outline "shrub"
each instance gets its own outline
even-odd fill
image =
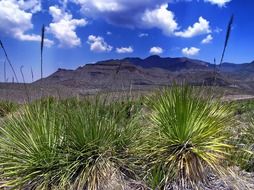
[[[59,105],[48,102],[47,104],[43,104],[39,103],[31,105],[27,105],[14,116],[12,116],[5,121],[3,126],[0,130],[1,137],[0,140],[0,162],[1,170],[0,178],[6,181],[2,186],[11,187],[14,189],[29,187],[35,189],[49,189],[54,186],[61,172],[61,167],[64,162],[64,158],[61,153],[64,142],[63,125],[63,117],[58,112]]]
[[[83,102],[81,106],[77,106],[75,111],[70,110],[66,112],[67,121],[69,122],[66,130],[67,136],[67,141],[69,142],[68,149],[68,159],[66,176],[66,181],[72,181],[71,187],[74,189],[82,189],[86,188],[90,190],[103,189],[111,189],[110,185],[117,183],[122,185],[121,171],[126,171],[130,169],[126,165],[128,158],[128,148],[137,133],[136,121],[134,117],[127,114],[129,105],[124,103],[108,103],[97,100],[94,102]]]
[[[151,112],[146,116],[150,124],[146,128],[146,132],[144,133],[136,150],[147,161],[148,181],[152,184],[153,188],[165,187],[174,183],[178,185],[182,189],[189,187],[197,187],[200,182],[206,183],[208,172],[209,170],[221,176],[226,171],[222,161],[227,157],[227,153],[231,146],[226,143],[227,138],[226,127],[230,123],[232,114],[231,115],[230,107],[210,98],[205,98],[205,94],[193,87],[186,86],[174,87],[167,89],[148,98],[147,105]]]
[[[27,188],[32,189],[84,189],[95,190],[101,187],[105,189],[114,183],[119,185],[123,175],[122,171],[128,171],[128,150],[137,133],[137,129],[135,113],[127,114],[131,111],[129,103],[109,103],[100,100],[90,101],[67,100],[63,101],[49,99],[36,102],[30,105],[27,105],[16,114],[4,121],[4,125],[0,130],[0,179],[4,179],[3,187],[11,187],[14,189],[23,189]]]

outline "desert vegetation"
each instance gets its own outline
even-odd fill
[[[224,101],[220,98],[216,81],[219,75],[230,36],[233,20],[233,15],[229,22],[219,67],[216,69],[216,59],[214,66],[211,87],[196,87],[178,83],[166,88],[151,92],[138,98],[119,98],[104,96],[77,97],[64,99],[52,97],[31,101],[21,68],[20,69],[23,79],[23,85],[27,98],[27,102],[21,105],[8,101],[0,101],[0,189],[67,190],[121,190],[138,189],[167,190],[248,189],[254,189],[254,181],[247,178],[239,178],[239,173],[249,174],[254,172],[254,101]],[[41,32],[40,60],[41,80],[43,79],[43,56],[45,28],[43,25]],[[19,82],[17,76],[1,40],[0,45],[6,58],[4,64],[9,63],[16,81]],[[122,65],[120,64],[113,76],[117,75]],[[39,84],[41,93],[43,91],[42,84]],[[135,67],[128,67],[129,70],[135,70]],[[4,77],[6,82],[6,72]]]
[[[61,100],[54,98],[46,98],[22,105],[15,106],[9,103],[1,103],[0,107],[3,111],[0,132],[0,180],[2,188],[23,189],[87,189],[91,190],[112,189],[203,189],[212,185],[209,176],[213,175],[220,179],[226,176],[233,176],[231,168],[236,167],[251,173],[254,167],[253,154],[253,115],[249,111],[253,105],[253,101],[244,101],[235,103],[223,102],[211,95],[207,96],[207,92],[199,88],[181,85],[162,90],[140,99],[136,100],[127,99],[113,100],[108,97],[95,97],[83,99],[76,98]],[[238,188],[236,184],[229,184],[234,188]]]

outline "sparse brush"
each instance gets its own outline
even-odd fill
[[[0,101],[0,117],[4,117],[10,113],[11,113],[17,110],[19,106],[18,105],[18,104],[8,101]]]
[[[232,132],[232,136],[235,138],[232,138],[232,144],[236,145],[235,146],[235,149],[231,157],[231,158],[235,164],[241,167],[241,169],[245,170],[249,172],[254,172],[254,117],[253,106],[253,102],[242,103],[244,104],[243,109],[245,112],[247,118],[245,118],[245,126],[241,121],[238,127],[238,128],[233,131]]]
[[[226,159],[228,150],[232,147],[226,143],[227,138],[226,127],[231,121],[231,115],[230,106],[224,105],[217,101],[210,98],[204,98],[204,93],[193,87],[185,86],[175,86],[170,89],[166,89],[159,93],[153,96],[148,98],[147,105],[151,112],[146,116],[150,123],[146,123],[145,129],[143,135],[140,139],[135,151],[143,158],[147,168],[148,174],[148,182],[152,182],[152,186],[157,183],[159,189],[174,183],[178,185],[182,189],[189,187],[198,187],[199,183],[206,183],[209,170],[221,176],[226,170],[222,162]]]

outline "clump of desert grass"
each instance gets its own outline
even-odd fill
[[[209,95],[204,89],[183,85],[167,88],[147,97],[140,102],[136,101],[121,100],[113,101],[106,98],[91,97],[83,100],[74,98],[65,100],[59,100],[55,98],[46,98],[24,105],[4,120],[0,129],[0,175],[1,187],[6,187],[14,189],[34,189],[38,190],[65,189],[105,190],[145,188],[145,184],[152,189],[161,189],[165,190],[172,189],[201,189],[205,186],[210,186],[209,176],[214,175],[220,179],[229,174],[228,168],[233,163],[232,154],[241,155],[237,148],[238,144],[230,142],[232,134],[228,131],[232,128],[234,110],[230,103],[223,102]],[[253,143],[252,130],[254,125],[251,125],[243,138],[248,146]],[[247,157],[242,166],[251,171],[253,166],[251,157]],[[244,164],[249,163],[248,168]]]
[[[3,117],[7,116],[9,114],[14,112],[18,109],[19,105],[13,102],[7,101],[0,101],[0,118]]]
[[[208,184],[208,174],[212,173],[218,176],[224,176],[227,172],[227,167],[224,162],[226,161],[229,151],[232,147],[227,141],[228,137],[227,128],[230,124],[232,120],[232,112],[229,105],[223,104],[219,101],[215,100],[209,96],[196,88],[182,85],[184,86],[175,86],[169,89],[164,90],[147,99],[148,113],[146,117],[148,121],[143,132],[142,138],[138,139],[136,151],[144,161],[147,173],[144,177],[153,189],[170,189],[175,184],[179,189],[192,188],[200,188],[200,184]]]
[[[231,138],[232,144],[234,144],[235,148],[235,149],[231,156],[232,158],[233,163],[238,166],[243,170],[247,171],[248,172],[254,172],[254,119],[253,100],[249,100],[249,101],[238,102],[236,108],[237,106],[236,113],[237,111],[238,121],[238,125],[233,130],[232,128],[230,132],[233,138]]]
[[[123,179],[125,175],[123,171],[129,171],[128,164],[129,160],[128,151],[130,145],[136,137],[137,131],[137,123],[134,117],[134,113],[129,114],[129,104],[117,103],[111,103],[97,99],[93,101],[80,101],[75,99],[68,101],[61,101],[54,99],[48,99],[25,105],[15,116],[8,118],[0,129],[0,171],[1,187],[10,187],[13,189],[85,189],[93,190],[102,189],[113,189],[115,188],[124,189],[124,184]]]

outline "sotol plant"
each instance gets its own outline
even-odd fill
[[[0,177],[2,187],[11,187],[14,189],[22,189],[26,188],[33,189],[87,189],[91,190],[104,189],[110,189],[111,185],[116,184],[120,186],[125,184],[121,182],[123,173],[121,169],[128,170],[126,163],[128,159],[128,148],[137,134],[135,120],[125,109],[130,105],[118,103],[111,104],[101,100],[91,101],[80,101],[73,99],[69,101],[58,101],[53,99],[39,101],[27,106],[14,116],[5,121],[4,125],[0,130]]]
[[[77,106],[75,112],[71,111],[67,111],[67,120],[69,121],[67,130],[68,152],[69,152],[66,176],[65,174],[66,180],[71,182],[70,189],[87,189],[91,190],[104,189],[122,189],[124,184],[121,176],[123,176],[121,169],[128,170],[128,168],[125,168],[126,164],[126,158],[128,161],[127,151],[130,144],[131,144],[137,133],[136,122],[134,118],[128,114],[128,110],[125,109],[129,107],[129,104],[111,103],[102,102],[97,100],[94,102],[86,102],[85,105]],[[114,186],[118,183],[118,187]]]
[[[147,117],[150,122],[146,127],[145,131],[136,150],[145,160],[148,172],[147,177],[148,181],[154,189],[158,188],[161,189],[176,183],[182,189],[189,187],[198,187],[200,182],[205,183],[207,178],[207,172],[211,171],[217,174],[222,175],[225,171],[223,161],[227,155],[227,150],[232,147],[226,143],[227,137],[225,130],[229,122],[232,115],[229,106],[224,105],[215,100],[205,98],[203,93],[195,88],[187,86],[183,86],[177,87],[175,86],[170,89],[166,89],[159,93],[149,98],[147,105],[150,111]]]
[[[5,120],[3,125],[0,129],[0,180],[5,182],[1,183],[1,187],[10,187],[13,189],[23,189],[27,188],[38,189],[51,189],[57,182],[61,173],[61,170],[64,165],[64,157],[62,154],[62,149],[64,141],[63,126],[63,118],[59,112],[59,105],[48,101],[44,103],[38,103],[30,105],[26,105],[22,110],[6,120]]]

